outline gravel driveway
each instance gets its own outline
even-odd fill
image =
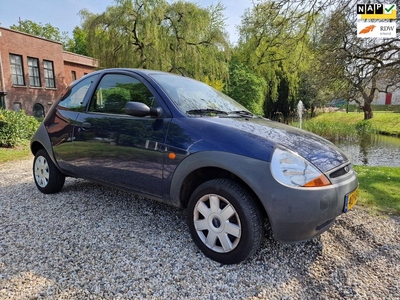
[[[192,242],[186,225],[185,211],[119,191],[82,180],[68,178],[61,193],[53,195],[43,195],[36,188],[31,175],[31,160],[0,164],[0,299],[253,299],[400,299],[400,221],[398,217],[374,216],[359,208],[339,217],[334,226],[319,238],[305,243],[290,245],[283,245],[266,236],[264,244],[254,257],[238,265],[223,266],[204,257]]]

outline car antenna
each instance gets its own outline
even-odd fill
[[[171,67],[170,72],[175,69],[176,70],[184,77],[187,77],[182,70],[181,70],[173,65],[172,64],[172,69]]]

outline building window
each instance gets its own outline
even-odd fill
[[[6,107],[5,101],[5,97],[7,94],[6,92],[2,91],[0,91],[0,108],[1,108],[5,109]]]
[[[35,118],[40,119],[44,118],[45,114],[44,112],[44,108],[43,105],[39,104],[40,103],[35,103],[33,107],[33,114]]]
[[[28,57],[28,61],[29,77],[29,85],[35,87],[40,87],[41,85],[40,81],[39,62],[37,58],[32,58]]]
[[[14,102],[13,105],[13,110],[17,112],[21,111],[22,109],[21,103],[18,102]]]
[[[43,63],[44,67],[44,71],[45,87],[48,88],[55,88],[55,82],[54,69],[53,62],[51,61],[44,60]]]
[[[73,81],[77,80],[76,79],[76,72],[75,71],[71,71],[72,82]]]
[[[22,60],[22,56],[18,55],[10,54],[10,59],[11,71],[12,81],[13,85],[23,86],[25,85],[23,67]]]

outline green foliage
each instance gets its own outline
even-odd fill
[[[39,123],[34,117],[28,116],[22,111],[18,112],[8,110],[0,109],[0,147],[14,147],[22,145],[28,141],[32,136],[36,130],[39,126]]]
[[[400,114],[392,112],[375,112],[373,119],[367,120],[363,120],[363,113],[353,113],[336,112],[332,113],[324,113],[304,122],[302,128],[325,137],[331,140],[352,139],[357,139],[362,138],[367,135],[372,135],[376,133],[395,136],[400,136]]]
[[[310,38],[307,33],[309,20],[314,16],[310,13],[301,13],[289,6],[282,6],[273,1],[256,1],[253,8],[247,10],[242,19],[242,23],[239,28],[240,34],[239,43],[235,53],[235,57],[261,78],[267,81],[265,97],[266,101],[264,109],[266,115],[270,117],[279,111],[286,119],[294,108],[300,81],[300,73],[311,68],[313,55],[310,44]]]
[[[57,27],[53,27],[51,24],[47,23],[44,26],[41,22],[37,23],[30,20],[23,20],[17,25],[15,24],[10,26],[10,29],[18,31],[23,32],[36,36],[55,41],[62,43],[66,47],[70,40],[67,32],[61,32]]]
[[[87,47],[87,32],[80,27],[76,26],[73,31],[73,38],[69,40],[68,44],[66,48],[68,51],[82,55],[88,56],[89,55]]]
[[[266,99],[264,107],[264,112],[267,117],[271,119],[277,119],[274,115],[278,115],[281,121],[286,121],[292,111],[294,111],[296,106],[294,102],[294,98],[290,91],[290,83],[283,71],[278,70],[276,75],[279,82],[277,99],[273,99],[270,93],[268,93]]]
[[[117,0],[113,6],[109,6],[103,14],[93,14],[85,10],[81,11],[81,16],[83,20],[83,28],[87,35],[87,50],[90,55],[98,58],[102,67],[132,67],[161,70],[171,72],[182,72],[192,77],[202,81],[207,75],[211,81],[224,79],[228,74],[227,63],[229,47],[224,29],[223,8],[220,4],[206,8],[200,8],[197,4],[181,1],[170,3],[164,0]]]
[[[358,122],[355,127],[356,130],[359,135],[367,135],[378,132],[375,130],[370,122],[362,121],[360,122]]]
[[[333,142],[333,141],[337,141],[353,139],[357,139],[358,137],[356,126],[356,124],[350,124],[342,122],[333,122],[321,120],[312,120],[314,119],[304,122],[303,123],[302,128],[306,130],[317,134],[328,139]]]
[[[263,115],[263,106],[265,94],[266,87],[266,83],[263,79],[258,77],[250,70],[243,65],[238,63],[232,63],[230,67],[229,78],[229,84],[226,85],[224,92],[231,97],[243,105],[248,109],[254,113],[259,115]]]
[[[225,85],[224,84],[222,80],[218,79],[211,80],[207,75],[202,81],[212,87],[219,91],[223,91]]]

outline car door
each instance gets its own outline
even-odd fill
[[[116,186],[133,190],[143,194],[161,197],[162,193],[162,186],[164,151],[163,147],[167,133],[170,119],[165,116],[160,118],[144,117],[134,117],[124,113],[124,105],[129,101],[141,102],[153,108],[160,105],[155,92],[149,84],[145,84],[142,79],[133,75],[122,73],[108,73],[103,76],[91,98],[87,112],[82,113],[78,116],[76,124],[78,128],[74,141],[75,157],[74,164],[77,172],[80,176]]]
[[[55,107],[53,112],[49,113],[49,117],[45,121],[45,125],[47,129],[51,143],[53,147],[54,155],[58,164],[64,172],[74,174],[73,166],[74,154],[73,145],[74,133],[73,135],[75,121],[81,111],[85,111],[88,98],[87,95],[97,75],[91,75],[68,88]]]

